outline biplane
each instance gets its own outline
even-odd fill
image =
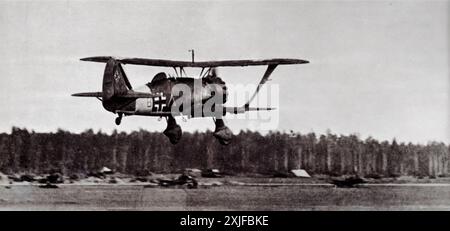
[[[276,59],[252,60],[194,61],[194,52],[192,50],[192,61],[181,61],[139,58],[122,58],[107,56],[101,56],[82,58],[81,61],[86,61],[106,63],[101,92],[89,92],[72,94],[72,96],[85,97],[94,97],[100,99],[105,109],[117,115],[115,122],[119,126],[123,116],[129,116],[134,115],[164,117],[167,121],[167,127],[163,132],[169,139],[172,144],[176,144],[180,140],[182,133],[181,127],[176,123],[175,116],[196,117],[212,117],[215,123],[215,129],[213,134],[221,144],[225,145],[230,143],[233,135],[230,129],[225,125],[222,117],[229,113],[239,114],[250,111],[273,110],[274,108],[251,107],[250,104],[264,83],[269,80],[269,77],[278,65],[305,64],[309,61],[298,59]],[[225,106],[228,94],[226,83],[217,75],[216,67],[237,67],[267,65],[266,70],[254,93],[243,106],[235,107]],[[174,77],[162,72],[155,75],[152,80],[140,88],[133,88],[122,66],[127,64],[166,67],[174,68],[175,73]],[[198,77],[187,77],[184,68],[202,68]]]

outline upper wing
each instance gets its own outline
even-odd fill
[[[119,58],[108,56],[96,56],[94,57],[89,57],[80,59],[83,61],[102,62],[106,63],[110,59],[112,58],[124,64],[144,65],[153,66],[176,67],[199,67],[204,68],[224,66],[243,66],[266,65],[280,65],[301,64],[310,63],[306,60],[296,59],[274,59],[252,60],[233,60],[211,61],[192,62],[186,61],[180,61],[157,59],[135,58]]]

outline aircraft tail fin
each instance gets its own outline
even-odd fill
[[[128,91],[132,89],[132,87],[120,63],[113,59],[109,59],[107,63],[105,69],[103,79],[103,85],[102,90],[103,94],[102,97],[104,100],[108,100],[115,96],[126,95]]]

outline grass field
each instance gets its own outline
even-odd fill
[[[336,188],[324,185],[295,185],[273,186],[244,186],[228,185],[205,187],[195,189],[151,187],[147,188],[141,185],[62,185],[56,189],[46,189],[30,185],[15,185],[8,187],[0,186],[0,210],[450,210],[450,185],[426,184],[410,185],[368,185],[357,188]]]

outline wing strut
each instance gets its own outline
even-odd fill
[[[252,96],[249,100],[244,106],[244,108],[249,108],[249,105],[253,100],[259,91],[263,84],[267,82],[270,76],[277,66],[277,64],[271,64],[270,66],[269,64],[261,80],[256,89],[256,90]]]
[[[251,107],[249,106],[263,85],[265,83],[268,81],[270,76],[277,66],[277,64],[269,64],[263,76],[254,93],[247,103],[243,106],[239,107],[224,107],[224,110],[229,113],[240,114],[240,113],[244,113],[248,111],[266,111],[275,110],[275,108],[267,108]]]

